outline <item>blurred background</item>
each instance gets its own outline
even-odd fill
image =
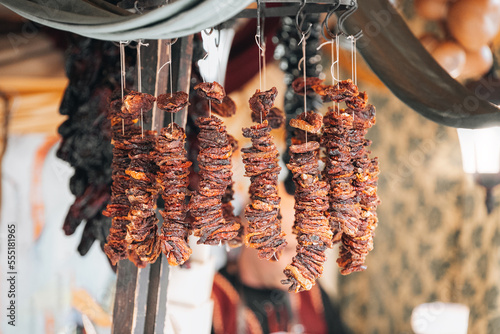
[[[500,333],[500,230],[499,189],[492,188],[493,204],[491,213],[485,208],[485,189],[476,182],[473,175],[465,173],[457,130],[439,125],[422,117],[396,98],[358,57],[358,87],[367,91],[371,102],[377,109],[377,123],[369,132],[374,156],[379,156],[380,170],[378,193],[382,201],[378,210],[379,220],[373,252],[367,258],[368,271],[341,277],[334,260],[337,250],[333,250],[321,283],[341,310],[342,320],[353,333],[412,333],[411,316],[413,309],[423,303],[438,301],[463,304],[469,308],[469,333]],[[68,187],[75,171],[69,164],[55,157],[62,140],[57,128],[68,118],[58,112],[68,81],[65,69],[68,57],[79,53],[74,47],[106,50],[95,57],[106,57],[119,49],[111,43],[86,44],[82,39],[29,22],[0,6],[0,150],[2,154],[2,244],[6,241],[4,225],[16,221],[20,278],[18,282],[20,326],[32,333],[63,333],[82,332],[84,320],[92,322],[99,333],[110,331],[115,274],[99,246],[106,233],[106,218],[93,216],[95,226],[84,231],[84,224],[62,228],[69,208],[80,195],[76,180]],[[413,32],[432,55],[452,76],[472,89],[482,82],[496,82],[500,67],[500,6],[493,0],[392,0],[393,4],[404,17]],[[259,85],[255,69],[246,80],[235,80],[231,73],[231,63],[242,54],[230,54],[226,83],[238,108],[237,117],[225,119],[229,132],[240,141],[240,147],[247,146],[239,130],[251,122],[246,102]],[[279,88],[278,107],[285,108],[286,57],[279,42],[280,24],[278,20],[268,31],[269,45],[273,44],[267,66],[267,85]],[[313,64],[329,81],[330,49],[324,46]],[[236,191],[245,195],[248,184],[241,165],[235,165]],[[341,52],[342,78],[348,78],[351,69],[349,44]],[[274,134],[281,152],[285,151],[284,130],[276,130]],[[118,64],[108,64],[109,71],[119,74]],[[500,96],[500,84],[492,88],[492,96]],[[235,207],[242,209],[244,198],[241,194]],[[73,210],[83,210],[89,202],[82,202]],[[249,57],[257,61],[257,51],[251,49]],[[87,185],[93,182],[87,175],[93,175],[86,169]],[[76,232],[71,237],[64,234],[72,229]],[[75,141],[91,140],[83,135]],[[68,157],[73,166],[80,163]],[[11,333],[3,324],[2,332]],[[6,260],[2,254],[2,272]]]

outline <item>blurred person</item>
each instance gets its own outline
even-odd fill
[[[255,249],[242,246],[236,259],[230,261],[215,275],[212,296],[214,303],[213,325],[212,333],[216,334],[263,333],[306,333],[310,334],[331,333],[347,333],[340,319],[339,309],[332,304],[328,296],[316,282],[311,290],[298,293],[291,293],[287,291],[288,285],[283,285],[280,281],[285,278],[283,271],[286,265],[290,263],[296,252],[297,241],[292,231],[294,220],[294,197],[287,193],[283,183],[279,183],[279,193],[281,197],[282,228],[286,235],[287,245],[278,261],[259,260]]]

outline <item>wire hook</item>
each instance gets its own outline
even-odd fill
[[[219,48],[221,35],[221,30],[218,28],[216,29],[218,34],[217,33],[217,37],[214,40],[216,48]]]
[[[139,1],[137,0],[134,2],[134,8],[136,11],[138,13],[142,15],[143,13],[141,9],[139,9],[138,5]]]
[[[331,16],[337,11],[340,6],[340,1],[338,1],[330,10],[325,17],[325,18],[322,23],[322,27],[321,32],[325,40],[331,39],[333,40],[336,36],[336,34],[331,31],[328,24],[329,21]],[[328,36],[325,35],[325,31],[327,32]]]
[[[308,23],[308,26],[306,31],[301,30],[305,20],[305,15],[303,11],[306,5],[306,0],[302,0],[302,2],[296,15],[295,20],[296,27],[300,35],[307,39],[309,36],[311,32],[312,28],[312,23]]]
[[[178,40],[178,38],[174,38],[176,39],[170,39],[166,41],[168,42],[164,43],[168,46],[171,46],[175,44]]]
[[[348,9],[341,14],[338,20],[338,28],[341,33],[345,35],[349,35],[345,32],[344,23],[347,19],[349,17],[358,9],[358,5],[356,0],[352,0],[353,5]],[[362,31],[360,30],[359,32],[353,35],[351,34],[356,40],[362,37],[363,35]]]

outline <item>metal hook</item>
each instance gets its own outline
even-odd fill
[[[341,14],[338,20],[338,28],[341,33],[345,35],[349,35],[345,32],[344,26],[344,23],[347,19],[349,17],[358,9],[358,6],[357,1],[353,0],[353,4],[351,7]],[[353,35],[352,35],[356,40],[362,37],[363,34],[361,30],[359,32]]]
[[[215,44],[216,48],[219,48],[220,42],[221,33],[220,29],[216,29],[218,33],[217,38],[214,39]]]
[[[137,0],[134,2],[134,9],[135,9],[137,13],[142,14],[144,14],[141,12],[143,11],[139,9],[138,6],[139,1]]]
[[[144,46],[148,47],[149,45],[149,43],[143,43],[143,41],[144,40],[140,39],[136,41],[135,40],[135,44],[129,43],[129,45],[128,45],[130,49],[137,49],[141,46]]]
[[[305,32],[301,28],[305,20],[305,15],[303,11],[306,5],[306,0],[302,0],[302,4],[300,6],[295,18],[295,21],[296,27],[300,35],[305,36],[305,38],[308,38],[311,32],[312,28],[312,23],[308,23],[308,27]]]
[[[120,47],[121,45],[128,46],[130,43],[130,41],[128,40],[124,41],[118,41],[120,42],[112,41],[112,42],[115,46]]]
[[[337,2],[327,14],[325,17],[324,21],[322,23],[322,27],[321,32],[325,40],[332,39],[333,39],[337,36],[330,29],[328,24],[328,20],[329,22],[331,16],[337,11],[340,6],[340,1]],[[325,34],[325,29],[328,34],[328,38]]]

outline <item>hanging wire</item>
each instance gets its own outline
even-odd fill
[[[298,44],[300,45],[302,42],[302,52],[303,56],[298,65],[299,71],[302,64],[303,70],[304,92],[304,109],[305,117],[307,118],[307,97],[306,74],[306,39],[310,36],[312,29],[312,23],[308,23],[308,28],[304,31],[302,28],[305,18],[303,11],[306,5],[307,0],[303,0],[301,6],[300,6],[295,18],[295,22],[297,30],[302,37]],[[305,140],[307,144],[308,138],[307,131],[305,131]]]
[[[267,87],[267,81],[266,70],[267,72],[266,66],[267,68],[266,59],[266,45],[265,38],[263,39],[261,55],[262,61],[263,82],[264,89],[268,88]]]
[[[259,91],[262,92],[263,88],[263,66],[265,66],[265,43],[263,43],[263,29],[261,19],[261,11],[262,9],[260,0],[258,0],[257,3],[258,8],[257,9],[257,28],[255,38],[256,43],[258,47],[258,52],[259,52],[258,56],[259,76]],[[263,118],[262,111],[260,111],[260,123],[263,123]],[[264,82],[265,80],[265,72],[264,74]]]
[[[207,29],[203,30],[202,33],[204,33],[207,37],[211,35],[213,32],[214,28],[212,27],[207,33]],[[212,109],[211,101],[210,99],[208,100],[209,106],[209,117],[211,117]],[[204,61],[208,59],[209,53],[207,49],[207,52],[202,60]],[[210,77],[210,66],[207,66],[207,76]],[[202,76],[203,83],[204,82],[206,82],[206,80],[204,76]]]
[[[266,66],[266,48],[265,27],[265,16],[260,15],[260,42],[261,46],[260,49],[259,47],[262,66],[263,87],[264,91],[267,87]],[[259,12],[263,12],[261,8],[259,8]],[[265,3],[264,6],[265,8]]]
[[[357,44],[357,40],[354,36],[353,38],[353,42],[354,58],[354,82],[357,87],[357,47],[356,42]]]
[[[121,81],[121,94],[122,104],[124,100],[125,80],[125,53],[124,49],[126,44],[128,44],[128,41],[120,41],[120,65],[121,71],[120,75]],[[122,117],[122,135],[124,135],[124,120]]]
[[[261,1],[259,0],[257,2],[258,9],[257,7],[257,28],[255,38],[255,40],[259,50],[258,60],[259,72],[259,88],[261,92],[262,90],[262,52],[263,50],[262,45],[262,41],[261,20]],[[262,123],[262,118],[261,121]]]
[[[338,78],[338,82],[340,82],[340,46],[339,35],[337,34],[335,38],[336,56],[336,65],[337,73],[336,71]],[[338,102],[336,102],[337,112],[339,115],[340,111],[340,103]]]
[[[156,75],[154,96],[157,97],[159,92],[159,78],[161,70],[169,63],[168,61],[163,64],[160,67],[160,63],[162,59],[162,40],[158,40],[157,53],[157,67],[158,69]],[[157,108],[157,104],[155,101],[152,114],[152,121],[151,130],[155,130],[156,115],[158,107]]]
[[[307,103],[306,99],[307,95],[306,74],[306,33],[302,32],[302,36],[301,40],[298,44],[302,43],[302,52],[303,56],[301,60],[300,62],[299,60],[299,68],[301,63],[302,63],[303,72],[304,92],[304,99],[303,97],[304,107],[305,117],[307,120]],[[306,130],[305,132],[305,138],[306,144],[308,141],[308,135]]]
[[[223,73],[221,63],[221,59],[219,51],[219,48],[221,40],[221,30],[219,26],[216,30],[217,30],[217,36],[218,37],[214,38],[214,41],[216,49],[217,59],[217,73],[216,78],[217,76],[217,82],[222,83],[224,79],[223,77]]]
[[[353,82],[357,87],[357,59],[356,40],[356,36],[351,35],[346,38],[350,39],[351,45],[351,77]],[[353,110],[353,121],[354,119],[354,108]]]
[[[138,74],[137,72],[138,78],[138,92],[142,94],[142,75],[141,54],[141,45],[142,43],[140,39],[137,44],[137,68]],[[143,110],[141,106],[141,138],[145,137],[144,136],[144,129]]]
[[[351,52],[351,76],[353,83],[354,81],[354,49],[353,36],[351,35],[346,38],[350,40]]]
[[[144,46],[149,46],[149,43],[143,43],[143,41],[142,40],[138,40],[136,45],[137,55],[137,70],[138,86],[137,88],[139,93],[142,93],[142,66],[141,51],[141,47]],[[143,111],[141,107],[141,133],[142,139],[144,136],[144,124]]]
[[[173,80],[172,61],[172,40],[169,40],[168,42],[168,46],[167,50],[168,54],[169,72],[170,90],[170,97],[173,97]],[[174,117],[173,113],[170,113],[171,123],[174,123]],[[173,133],[173,125],[171,125],[171,130]]]

